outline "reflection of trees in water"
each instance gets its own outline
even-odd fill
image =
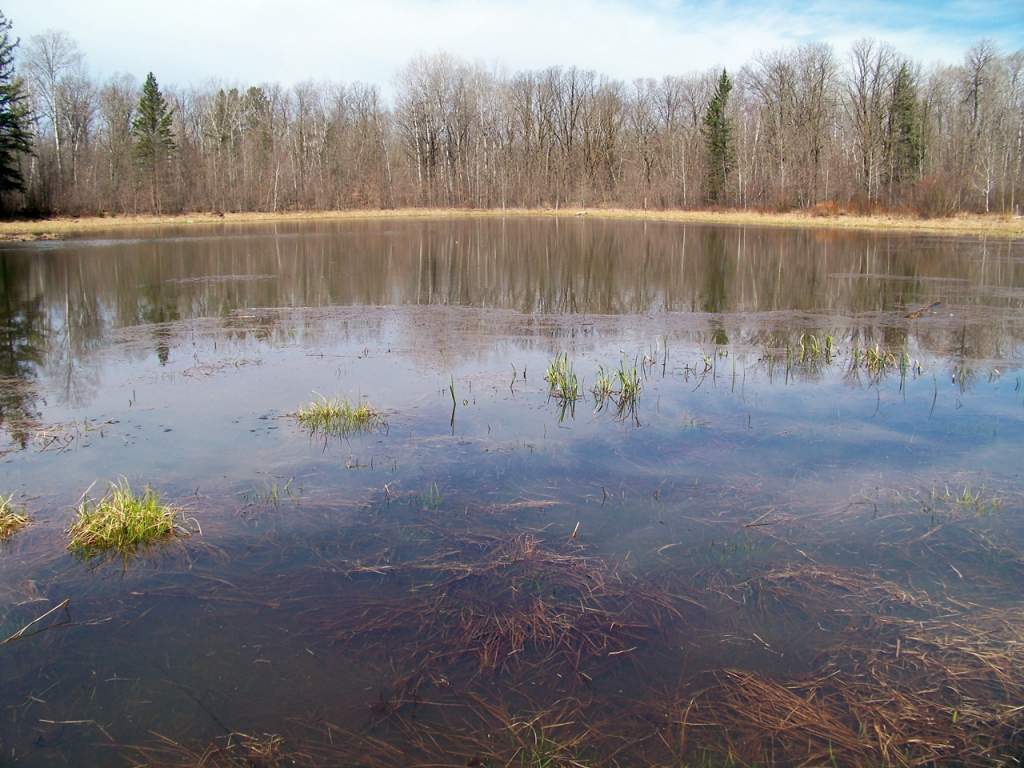
[[[98,373],[93,365],[89,365],[90,352],[99,345],[102,331],[100,297],[89,289],[81,274],[71,275],[72,270],[82,268],[81,263],[70,263],[62,272],[59,290],[60,304],[50,306],[48,321],[53,329],[47,349],[45,368],[48,378],[59,382],[58,393],[62,403],[76,407],[90,402],[98,383]]]
[[[535,313],[644,314],[666,311],[718,314],[793,311],[849,317],[890,310],[897,319],[904,309],[940,301],[965,319],[957,337],[945,323],[889,324],[864,331],[889,345],[902,345],[908,332],[921,347],[946,356],[961,348],[964,356],[999,358],[1012,353],[1022,336],[1014,290],[1024,289],[1024,264],[1020,244],[843,232],[711,227],[648,222],[487,220],[288,224],[223,230],[226,237],[188,236],[152,241],[125,241],[104,247],[68,242],[42,256],[26,249],[4,255],[14,292],[32,290],[40,299],[34,311],[58,332],[46,340],[46,370],[61,381],[62,398],[78,403],[95,384],[84,361],[113,328],[147,325],[156,359],[167,362],[175,344],[170,324],[199,317],[229,317],[249,308],[320,307],[335,305],[461,305]],[[233,319],[245,335],[268,340],[280,332],[276,312],[259,331],[250,319]],[[717,331],[719,340],[734,333],[727,324]],[[31,358],[8,350],[8,358]]]
[[[702,253],[706,256],[707,266],[704,272],[705,277],[703,294],[701,304],[704,312],[715,313],[720,313],[727,310],[727,287],[729,281],[725,240],[722,231],[715,229],[705,230],[702,240]]]
[[[36,377],[46,353],[48,334],[47,318],[41,296],[28,294],[31,289],[26,261],[11,258],[7,253],[0,253],[0,354],[0,424],[14,444],[24,447],[40,417],[38,403],[41,397],[36,386]]]

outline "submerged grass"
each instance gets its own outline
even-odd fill
[[[19,506],[16,505],[13,500],[13,495],[4,496],[0,494],[0,542],[6,539],[28,524],[28,519]]]
[[[932,492],[933,503],[941,503],[951,506],[955,511],[955,516],[968,515],[980,516],[998,511],[1003,505],[1002,499],[986,492],[984,488],[978,489],[965,485],[959,493],[951,492],[948,484],[941,493]]]
[[[582,667],[588,660],[597,663],[629,652],[659,630],[662,624],[681,617],[680,608],[688,604],[600,560],[552,548],[529,533],[507,538],[496,538],[464,544],[464,551],[447,551],[443,557],[397,565],[359,565],[347,575],[388,573],[400,577],[416,576],[421,580],[410,593],[395,601],[357,599],[352,606],[331,609],[320,627],[320,633],[347,642],[388,640],[394,650],[404,644],[411,665],[425,669],[463,659],[468,660],[478,673],[495,673],[511,665],[531,665],[585,676]]]
[[[742,626],[762,628],[764,621],[778,622],[781,610],[787,637],[804,634],[814,652],[812,672],[765,674],[751,669],[727,668],[714,672],[716,683],[681,703],[695,720],[714,724],[726,753],[739,757],[744,765],[833,765],[837,766],[924,765],[1011,765],[1024,714],[1019,704],[1024,693],[1024,629],[1018,609],[986,609],[913,591],[868,571],[800,564],[768,572],[740,586],[748,594]]]
[[[147,485],[140,495],[134,492],[127,481],[123,479],[119,482],[111,484],[106,494],[98,500],[83,498],[79,505],[76,518],[68,530],[69,541],[68,549],[87,558],[106,553],[130,555],[140,547],[160,540],[190,534],[180,508],[161,503],[159,494]]]
[[[327,398],[321,395],[319,400],[314,401],[299,409],[294,415],[299,424],[313,434],[343,436],[372,431],[383,426],[385,422],[381,413],[365,402],[354,405],[344,398]]]
[[[348,642],[361,640],[383,651],[387,671],[402,676],[370,705],[370,726],[331,723],[319,712],[285,720],[283,736],[232,736],[188,752],[168,738],[144,749],[150,765],[281,766],[353,765],[382,768],[416,765],[542,768],[685,766],[696,768],[816,766],[1016,766],[1024,717],[1024,620],[1018,607],[981,608],[889,579],[875,570],[795,561],[757,569],[743,582],[712,583],[702,593],[701,621],[673,621],[673,605],[682,608],[694,573],[688,570],[669,588],[637,591],[634,578],[576,549],[527,535],[472,538],[453,550],[445,542],[431,558],[358,566],[344,576],[369,587],[373,594],[350,607],[315,590],[312,618],[317,633]],[[678,670],[647,654],[662,643],[683,644],[694,659]],[[624,693],[615,675],[658,677],[652,685]],[[703,655],[705,642],[758,650]],[[406,594],[399,600],[379,599],[382,582]],[[773,660],[784,651],[788,662]]]

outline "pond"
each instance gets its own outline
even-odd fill
[[[0,655],[0,763],[15,765],[768,765],[993,764],[1024,752],[1024,487],[1020,459],[1024,438],[1024,243],[1004,240],[613,221],[485,218],[209,226],[117,231],[106,236],[3,246],[0,252],[0,487],[31,523],[0,544]],[[68,550],[67,530],[83,497],[99,497],[112,481],[152,488],[180,511],[190,533],[121,555],[84,557]],[[332,398],[369,406],[375,418],[351,429],[307,429],[295,414],[306,405]]]

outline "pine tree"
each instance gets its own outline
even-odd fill
[[[149,176],[152,206],[159,213],[160,201],[161,172],[166,160],[173,154],[176,149],[172,131],[172,112],[160,90],[154,75],[151,71],[145,80],[132,127],[132,132],[135,142],[135,155],[143,171]]]
[[[14,73],[14,52],[18,45],[17,39],[12,42],[10,35],[12,24],[0,11],[0,196],[13,191],[24,191],[24,183],[20,168],[20,155],[32,152],[32,136],[28,125],[29,116],[23,83]]]
[[[921,125],[915,85],[910,69],[904,61],[900,66],[894,81],[890,109],[888,145],[890,177],[890,184],[894,187],[911,180],[919,174],[924,152]]]
[[[724,191],[726,183],[735,163],[735,151],[732,139],[731,126],[727,113],[728,99],[732,84],[724,68],[704,116],[702,131],[705,140],[707,166],[706,170],[705,201],[710,204],[718,203]]]

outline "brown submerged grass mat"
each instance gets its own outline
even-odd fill
[[[679,589],[657,589],[630,572],[566,546],[550,545],[531,534],[485,540],[397,566],[355,566],[349,576],[393,580],[411,597],[316,608],[304,615],[318,633],[354,648],[387,640],[397,679],[390,697],[368,704],[364,725],[331,723],[321,715],[292,718],[274,725],[281,735],[256,728],[225,736],[199,748],[164,737],[126,751],[140,766],[510,766],[546,768],[565,766],[928,766],[1018,766],[1024,750],[1024,607],[980,606],[904,586],[864,569],[808,564],[781,565],[731,585],[688,594],[685,576]],[[766,632],[765,623],[787,621],[810,662],[795,671],[780,664],[776,672],[725,664],[701,670],[661,670],[648,677],[639,665],[635,689],[604,684],[604,674],[639,650],[696,638],[712,643],[716,629]],[[700,622],[700,634],[686,634]]]

